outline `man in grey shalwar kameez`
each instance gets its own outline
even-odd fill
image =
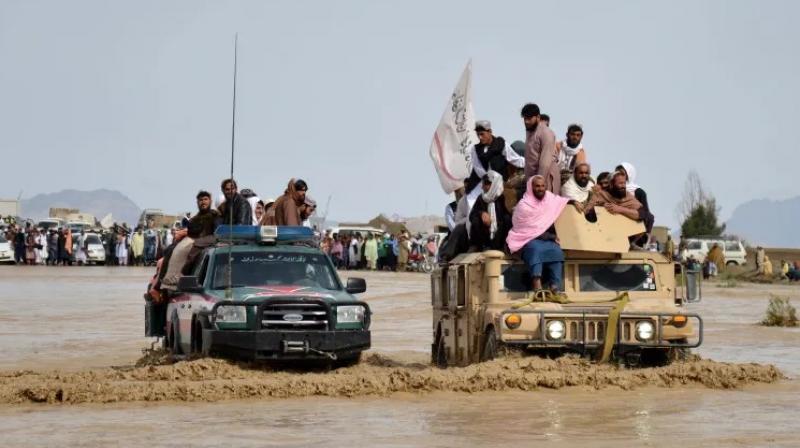
[[[527,132],[525,156],[525,174],[526,182],[535,175],[540,175],[544,177],[547,190],[559,196],[561,183],[555,133],[541,121],[540,110],[536,104],[529,103],[523,107],[521,113]]]

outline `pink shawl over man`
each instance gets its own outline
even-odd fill
[[[533,193],[532,184],[536,176],[528,180],[527,190],[514,210],[512,220],[512,228],[507,237],[507,244],[512,253],[517,252],[529,242],[542,234],[553,225],[567,204],[568,199],[546,191],[542,200],[538,200]]]

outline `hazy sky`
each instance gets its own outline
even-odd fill
[[[756,1],[615,2],[323,1],[18,1],[0,0],[0,197],[30,196],[65,189],[119,189],[142,207],[157,207],[172,212],[194,209],[194,194],[202,187],[217,193],[229,167],[233,35],[239,31],[239,79],[236,177],[263,197],[280,195],[290,177],[304,177],[322,208],[331,194],[331,220],[362,220],[383,211],[407,216],[441,212],[448,199],[441,190],[428,154],[431,138],[447,100],[466,62],[472,57],[474,102],[477,118],[492,120],[496,133],[511,141],[525,137],[518,109],[531,100],[552,116],[556,136],[562,137],[568,123],[577,121],[585,125],[585,145],[595,173],[627,160],[639,169],[639,183],[647,190],[657,223],[675,225],[675,209],[688,170],[698,170],[728,216],[737,204],[753,198],[797,196],[799,153],[792,132],[800,113],[798,2]]]

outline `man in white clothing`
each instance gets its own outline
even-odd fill
[[[590,197],[593,188],[595,184],[591,177],[590,167],[588,163],[580,163],[575,166],[573,174],[570,178],[561,188],[561,195],[574,201],[573,204],[580,212],[584,212],[584,208]]]

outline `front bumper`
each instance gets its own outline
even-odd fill
[[[308,359],[331,360],[350,357],[370,348],[371,340],[369,330],[311,331],[240,330],[225,330],[203,329],[203,353],[212,354],[216,353],[254,360],[295,360]]]
[[[362,329],[347,329],[337,328],[333,318],[335,310],[332,305],[323,300],[309,298],[305,300],[274,298],[260,303],[232,301],[217,302],[212,308],[199,314],[202,330],[202,349],[204,354],[219,354],[254,360],[334,360],[354,357],[371,346],[371,336],[369,329],[371,311],[365,302],[337,302],[335,306],[358,305],[365,307],[365,319]],[[273,321],[263,317],[270,307],[281,306],[291,307],[300,305],[320,307],[319,314],[324,314],[323,321],[310,322],[317,328],[304,328],[300,325],[294,328],[278,328],[268,327]],[[220,328],[215,322],[216,311],[219,306],[246,306],[253,311],[248,327],[243,329]]]
[[[497,328],[501,328],[500,338],[505,344],[534,348],[566,348],[581,352],[603,347],[607,330],[608,312],[557,310],[506,310],[500,316],[500,322],[496,322]],[[619,351],[642,348],[697,348],[703,343],[703,320],[698,314],[688,313],[623,312],[618,320],[614,350]],[[564,336],[557,340],[550,339],[546,330],[548,323],[556,320],[564,321],[566,330]],[[643,321],[651,322],[654,329],[653,337],[648,340],[639,340],[636,335],[636,324]],[[514,330],[507,328],[504,322],[508,314],[519,314],[527,325]],[[681,325],[674,324],[676,315],[685,317],[686,321]]]

